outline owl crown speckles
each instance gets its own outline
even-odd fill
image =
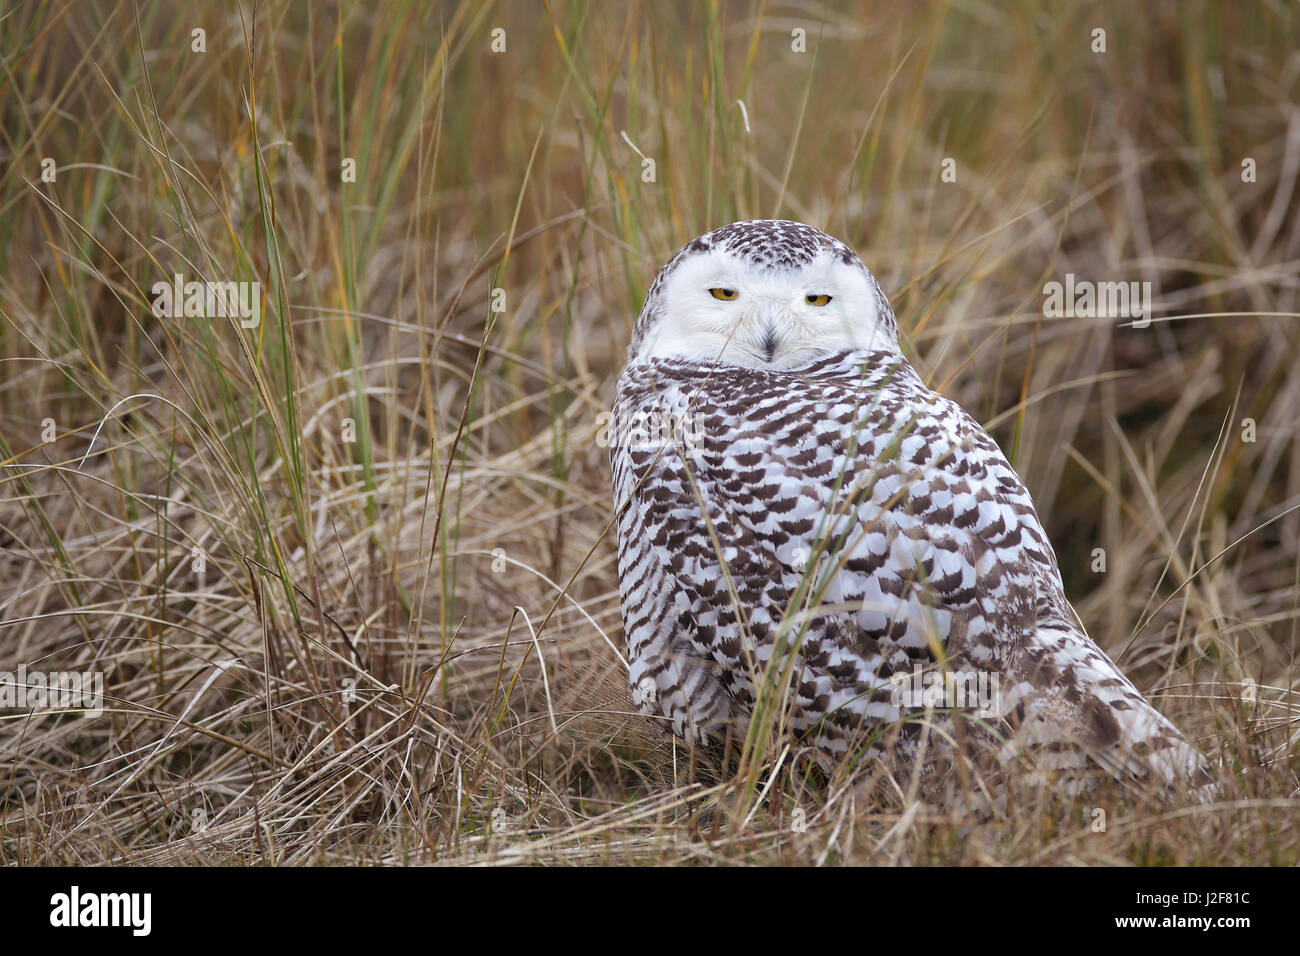
[[[748,220],[723,226],[690,243],[686,248],[695,253],[715,246],[740,257],[757,267],[777,267],[788,268],[805,265],[819,252],[830,248],[844,264],[861,264],[861,260],[849,246],[806,224],[785,220]]]
[[[1125,782],[1207,783],[1206,762],[1085,634],[1065,596],[1056,558],[1025,487],[992,438],[956,404],[925,386],[898,347],[895,317],[876,280],[850,247],[805,224],[762,219],[723,226],[685,245],[657,275],[636,327],[616,399],[620,414],[692,422],[697,440],[609,446],[617,514],[620,593],[634,702],[688,742],[744,739],[757,702],[778,672],[787,728],[811,746],[824,768],[880,760],[907,774],[926,753],[921,772],[939,781],[954,739],[972,740],[999,769],[1028,760],[1052,773],[1090,775],[1099,770]],[[955,732],[963,713],[917,713],[890,691],[917,666],[998,677],[998,714]]]

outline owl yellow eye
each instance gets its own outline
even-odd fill
[[[809,305],[818,306],[818,307],[827,305],[833,298],[827,294],[809,294],[805,296],[805,300]]]
[[[738,295],[737,290],[728,288],[711,288],[707,291],[716,299],[727,301],[736,299]]]

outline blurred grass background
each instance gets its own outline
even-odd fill
[[[0,18],[0,669],[102,670],[109,709],[100,719],[0,711],[0,860],[6,863],[629,862],[1056,862],[1296,863],[1300,471],[1297,295],[1300,290],[1300,9],[1285,3],[1021,3],[596,3],[17,3]],[[1094,833],[1091,808],[1028,792],[996,821],[856,803],[853,792],[816,793],[776,772],[761,799],[635,716],[624,683],[606,451],[595,440],[641,299],[657,268],[686,240],[725,221],[761,215],[805,220],[855,245],[892,300],[917,371],[987,424],[1034,492],[1072,597],[1093,636],[1225,772],[1222,803],[1180,814],[1111,805],[1109,829]],[[1151,281],[1156,320],[1145,330],[1111,319],[1044,319],[1043,284],[1070,274],[1091,281]],[[152,286],[178,273],[187,279],[260,282],[262,323],[154,316]]]

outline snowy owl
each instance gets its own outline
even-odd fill
[[[827,772],[878,759],[905,771],[921,760],[929,777],[951,777],[943,756],[978,740],[996,773],[1015,766],[1086,781],[1103,774],[1173,792],[1184,782],[1197,792],[1210,781],[1205,761],[1086,634],[1065,596],[1055,556],[1022,482],[993,440],[961,407],[926,387],[899,349],[895,316],[876,280],[850,246],[800,222],[754,219],[724,226],[688,242],[658,273],[636,323],[618,388],[609,441],[617,519],[620,592],[634,702],[690,744],[742,743],[761,714],[769,729],[798,738]]]

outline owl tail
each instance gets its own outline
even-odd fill
[[[1214,799],[1219,793],[1206,760],[1181,734],[1173,724],[1148,703],[1112,661],[1081,631],[1063,627],[1040,628],[1032,645],[1011,671],[1020,681],[1002,698],[1001,709],[1013,732],[1002,753],[1009,759],[1023,753],[1044,771],[1086,775],[1089,763],[1100,767],[1133,791],[1202,802]]]
[[[1217,798],[1218,790],[1206,760],[1164,716],[1143,699],[1140,704],[1115,714],[1121,737],[1112,744],[1089,748],[1089,755],[1122,782],[1145,791],[1154,788],[1169,796],[1181,798],[1188,796],[1201,803]]]

